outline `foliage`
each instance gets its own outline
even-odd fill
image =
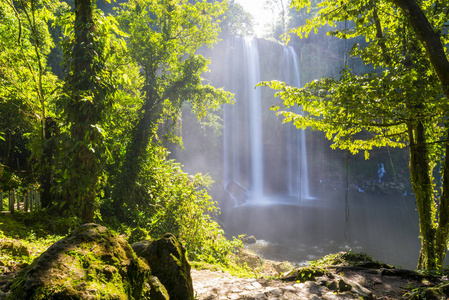
[[[135,227],[137,228],[132,229],[131,233],[128,238],[128,243],[131,244],[141,241],[147,240],[151,240],[151,238],[148,231],[140,227]]]
[[[299,269],[297,274],[296,277],[296,281],[303,283],[309,281],[315,281],[316,277],[320,277],[327,274],[326,270],[315,266],[314,267],[306,266],[308,267],[303,267]]]
[[[60,239],[64,233],[60,231],[65,226],[61,226],[65,220],[57,220],[58,225],[53,226],[48,224],[50,222],[42,223],[43,214],[30,213],[26,217],[24,213],[17,212],[13,215],[9,214],[2,214],[0,217],[0,249],[0,260],[8,267],[14,269],[16,265],[24,263],[30,263],[56,241]],[[59,230],[55,230],[58,226]]]
[[[10,172],[5,168],[4,168],[0,170],[0,175],[1,181],[0,190],[5,191],[11,191],[11,190],[19,188],[23,184],[21,178],[18,177],[15,173],[11,172]]]
[[[225,6],[221,3],[208,3],[204,1],[191,4],[185,1],[131,1],[125,4],[120,11],[118,18],[125,32],[129,35],[128,44],[129,54],[142,71],[143,82],[142,93],[144,100],[139,112],[123,157],[119,173],[114,179],[113,190],[113,198],[115,202],[115,213],[123,220],[130,219],[122,209],[127,194],[132,194],[136,184],[137,177],[145,161],[147,147],[152,139],[160,138],[157,134],[158,124],[177,124],[183,102],[190,102],[194,113],[200,118],[205,116],[207,110],[216,109],[222,104],[230,101],[231,95],[221,89],[217,89],[209,85],[203,85],[201,74],[207,70],[208,61],[203,56],[195,54],[196,50],[201,46],[210,46],[216,42],[219,30],[218,23],[214,22],[219,15],[223,13]],[[129,208],[134,205],[131,201],[126,201]]]
[[[63,131],[59,138],[63,146],[60,153],[61,160],[64,164],[60,173],[58,189],[62,194],[64,200],[58,204],[67,213],[83,214],[83,219],[92,221],[97,208],[98,196],[105,179],[104,168],[112,157],[107,145],[108,132],[114,133],[114,129],[106,132],[105,129],[116,127],[114,121],[117,116],[119,107],[113,107],[114,103],[121,95],[123,99],[122,106],[133,95],[127,96],[130,86],[137,86],[129,82],[133,71],[132,64],[128,69],[125,65],[127,61],[123,57],[126,46],[116,20],[111,16],[106,16],[100,11],[96,10],[92,12],[92,8],[78,8],[85,11],[83,17],[78,14],[79,22],[86,23],[78,28],[69,13],[59,25],[64,29],[63,49],[65,54],[65,63],[67,75],[65,83],[65,94],[59,99],[58,108],[65,119]],[[88,40],[84,40],[85,33],[90,31]],[[119,86],[123,87],[120,92],[116,92]]]
[[[435,85],[435,77],[425,78],[423,73],[419,78],[416,70],[411,72],[403,71],[400,75],[395,71],[386,70],[380,74],[373,73],[360,76],[352,75],[349,70],[343,71],[340,79],[326,78],[309,83],[302,89],[289,86],[285,83],[273,81],[264,84],[281,91],[276,95],[282,98],[286,107],[301,106],[303,111],[308,114],[296,114],[289,111],[282,111],[278,113],[285,117],[284,122],[292,122],[299,128],[309,127],[313,129],[326,132],[326,137],[333,142],[332,148],[348,149],[354,154],[360,151],[365,151],[365,157],[369,159],[369,151],[377,147],[404,147],[408,138],[407,122],[416,118],[426,118],[436,125],[443,120],[444,115],[433,113],[446,104],[441,101],[440,90]],[[426,99],[427,108],[417,106],[417,100]],[[440,128],[435,127],[436,133],[441,132]],[[273,110],[280,109],[273,106]]]
[[[187,249],[189,259],[202,261],[213,264],[221,264],[226,265],[230,262],[228,255],[243,243],[239,240],[227,241],[222,228],[210,217],[218,213],[217,207],[205,190],[211,183],[210,177],[199,174],[190,176],[183,172],[180,165],[174,161],[166,159],[168,154],[163,147],[151,144],[148,148],[148,155],[138,179],[134,193],[127,195],[127,200],[131,205],[124,204],[127,213],[133,221],[132,227],[139,227],[148,232],[149,237],[156,238],[167,232],[173,233]],[[107,217],[113,210],[108,207],[113,204],[109,203],[102,208],[103,215]]]
[[[282,98],[286,107],[297,105],[303,108],[304,114],[297,114],[287,111],[278,112],[285,117],[285,122],[292,122],[299,128],[311,127],[312,129],[326,132],[326,137],[333,142],[332,147],[346,149],[354,153],[364,151],[367,159],[371,149],[382,147],[403,147],[408,144],[410,152],[410,170],[413,187],[416,194],[422,244],[420,259],[418,264],[419,268],[430,269],[441,267],[448,238],[447,197],[446,186],[449,182],[443,181],[442,190],[433,177],[433,169],[440,165],[445,165],[447,148],[444,143],[447,138],[447,98],[442,95],[445,90],[441,75],[432,60],[428,58],[429,47],[420,43],[422,36],[418,38],[416,27],[410,18],[406,18],[407,10],[399,10],[388,1],[376,3],[369,1],[335,1],[331,0],[318,3],[318,11],[301,26],[290,31],[306,38],[311,31],[315,32],[325,25],[337,28],[327,33],[342,39],[361,37],[365,38],[365,43],[356,43],[349,54],[358,57],[366,64],[377,68],[372,72],[357,76],[348,67],[343,70],[339,79],[327,78],[309,83],[302,89],[294,88],[280,82],[262,83],[280,91],[276,94]],[[440,2],[438,6],[431,8],[429,1],[416,11],[424,12],[434,28],[442,28],[445,22],[441,18],[440,10],[447,5]],[[311,7],[311,1],[291,1],[298,9]],[[350,22],[353,26],[337,27],[339,22]],[[446,43],[446,36],[439,36]],[[437,214],[437,205],[441,208]]]
[[[187,247],[191,259],[228,266],[233,265],[230,257],[233,251],[242,245],[240,240],[227,241],[222,230],[212,218],[219,210],[204,188],[211,182],[208,176],[184,174],[177,163],[167,159],[167,153],[159,143],[165,133],[160,130],[164,124],[173,129],[180,123],[182,106],[186,101],[197,118],[203,120],[211,117],[208,113],[231,101],[231,94],[206,84],[201,75],[208,70],[209,61],[195,51],[202,46],[211,46],[218,41],[220,19],[226,8],[226,2],[170,0],[147,1],[133,0],[126,3],[117,11],[118,18],[104,14],[91,5],[91,1],[76,1],[76,8],[57,1],[34,0],[17,2],[0,1],[0,157],[6,166],[1,165],[3,188],[20,187],[29,184],[15,174],[17,158],[33,170],[32,183],[38,182],[43,190],[45,181],[52,190],[46,210],[38,215],[17,213],[13,216],[26,225],[16,228],[26,235],[36,226],[35,234],[37,240],[52,230],[61,234],[82,222],[92,221],[96,215],[101,222],[98,207],[101,201],[105,221],[110,221],[111,211],[126,211],[129,223],[121,226],[140,227],[153,237],[171,230]],[[61,48],[64,53],[64,71],[55,76],[50,68],[57,60],[50,60],[48,56]],[[235,17],[241,20],[243,30],[248,30],[249,18],[235,7]],[[36,216],[49,220],[45,226],[37,225]],[[6,243],[10,243],[17,231],[10,229]],[[115,197],[119,193],[125,195],[118,202]],[[176,139],[172,131],[169,136]]]
[[[223,20],[220,25],[221,31],[221,36],[227,38],[233,36],[249,36],[253,34],[253,23],[254,21],[252,15],[243,9],[243,8],[240,4],[235,2],[235,0],[230,0],[227,4],[227,9],[224,15]]]
[[[264,36],[264,37],[269,39],[273,39],[277,41],[281,41],[282,36],[286,33],[288,20],[288,13],[287,9],[288,5],[288,1],[280,0],[263,0],[263,8],[268,11],[271,11],[271,15],[273,16],[273,20],[270,24],[266,24],[265,29],[267,31]]]
[[[53,18],[53,11],[57,5],[46,1],[34,1],[17,3],[12,1],[1,1],[0,6],[0,106],[0,123],[6,143],[0,144],[0,152],[5,164],[17,168],[16,162],[19,158],[24,166],[27,162],[23,156],[25,149],[24,140],[32,151],[32,156],[39,160],[41,155],[44,128],[42,122],[46,118],[51,102],[55,100],[59,83],[56,77],[45,66],[48,54],[54,45],[48,30],[47,21]]]

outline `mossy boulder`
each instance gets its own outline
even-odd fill
[[[167,290],[171,300],[187,300],[194,299],[194,294],[192,280],[190,273],[191,268],[186,256],[186,251],[176,238],[176,237],[169,233],[167,233],[160,239],[152,241],[142,241],[131,245],[137,255],[145,259],[152,270],[152,274],[156,276],[165,287]]]
[[[370,256],[365,253],[341,252],[334,254],[330,254],[310,263],[311,266],[321,267],[334,266],[348,266],[365,268],[374,269],[381,269],[379,268],[388,269],[393,269],[393,267],[384,263],[379,262],[373,260]]]
[[[168,299],[167,295],[161,296],[164,292],[162,288],[153,285],[154,280],[149,267],[142,259],[138,258],[130,246],[124,239],[110,231],[105,227],[94,224],[84,224],[63,239],[54,244],[28,267],[23,270],[12,284],[10,294],[7,299],[17,300],[24,299],[150,299],[151,295],[155,295],[151,299]]]

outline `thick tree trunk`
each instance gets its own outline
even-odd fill
[[[435,237],[435,230],[432,223],[432,206],[433,202],[432,195],[432,187],[429,170],[428,154],[423,124],[419,120],[416,124],[409,124],[410,156],[410,168],[412,185],[416,196],[416,201],[419,217],[421,241],[421,250],[418,267],[420,269],[427,269],[431,270],[436,268]]]
[[[70,178],[69,189],[66,193],[66,209],[70,210],[74,209],[78,212],[81,210],[80,214],[83,222],[92,222],[94,218],[95,208],[96,187],[99,179],[98,171],[98,164],[94,152],[89,148],[89,144],[95,144],[96,134],[90,126],[97,124],[99,117],[98,108],[90,101],[83,99],[88,95],[92,96],[95,86],[93,76],[95,72],[93,65],[94,54],[93,43],[93,32],[94,27],[91,0],[75,0],[75,39],[71,57],[71,61],[69,82],[69,86],[71,97],[68,109],[69,121],[73,123],[71,127],[71,133],[74,144],[74,155],[72,163],[73,172],[72,178]],[[98,101],[98,99],[94,99],[93,102]]]

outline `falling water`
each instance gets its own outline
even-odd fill
[[[288,191],[290,196],[305,198],[311,198],[309,192],[308,172],[306,143],[304,130],[299,130],[292,124],[286,124],[287,146],[287,169]],[[284,59],[285,63],[284,70],[284,79],[286,83],[296,87],[300,87],[300,79],[298,58],[293,48],[285,45],[284,50]],[[302,113],[301,109],[295,105],[293,112],[300,114]]]
[[[263,199],[263,173],[264,175],[263,160],[262,125],[261,94],[259,88],[255,88],[256,84],[260,81],[260,76],[259,57],[257,45],[257,41],[254,39],[249,39],[248,38],[244,39],[244,51],[245,69],[248,69],[248,87],[248,99],[250,103],[250,130],[251,156],[251,168],[252,182],[250,198],[259,202]]]
[[[255,85],[260,81],[259,58],[256,39],[237,37],[228,42],[227,61],[232,61],[228,74],[231,74],[229,87],[236,97],[236,105],[226,105],[224,113],[224,174],[225,188],[236,198],[245,198],[254,202],[261,201],[263,197],[263,154],[262,135],[261,98],[260,89],[255,89]]]
[[[264,145],[268,137],[264,137],[263,126],[261,88],[254,88],[260,80],[259,52],[256,38],[235,37],[228,42],[226,58],[229,67],[227,89],[235,94],[235,105],[225,105],[224,114],[224,182],[225,188],[235,201],[236,205],[247,204],[264,204],[285,201],[280,199],[290,197],[305,198],[309,197],[305,135],[304,131],[286,125],[285,137],[274,137],[285,140],[286,147],[280,155],[284,155],[285,165],[278,165],[280,170],[285,170],[281,180],[285,186],[280,197],[268,197],[265,192],[267,184],[273,179],[272,174],[266,174],[264,156],[269,159],[269,154],[264,153]],[[292,85],[299,86],[299,66],[297,57],[292,47],[284,47],[284,65],[280,66],[284,69],[284,80]],[[276,142],[282,147],[280,142]]]

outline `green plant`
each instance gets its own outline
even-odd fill
[[[215,203],[208,194],[206,189],[212,182],[208,176],[197,174],[192,176],[183,172],[180,164],[168,159],[168,151],[157,143],[149,145],[147,158],[139,175],[134,193],[127,195],[128,201],[124,203],[125,207],[126,219],[131,220],[126,224],[132,228],[127,230],[117,222],[117,227],[122,227],[121,231],[131,231],[130,242],[136,241],[136,235],[141,235],[147,231],[150,236],[156,238],[167,232],[173,233],[182,243],[187,251],[189,259],[214,264],[231,265],[231,254],[239,247],[243,247],[243,243],[238,239],[228,240],[224,235],[224,231],[212,217],[220,212]],[[113,212],[110,208],[111,202],[105,201],[101,210],[108,223],[113,217]]]

